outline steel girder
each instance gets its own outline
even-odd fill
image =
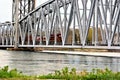
[[[17,38],[19,38],[18,27],[19,26],[18,21],[23,18],[30,12],[35,8],[35,1],[37,0],[13,0],[12,9],[12,22],[16,23],[14,24],[15,32],[15,39],[14,37],[15,41],[15,47],[17,48],[19,43],[19,39]]]
[[[29,13],[23,18],[19,20],[18,33],[19,45],[17,46],[22,47],[47,47],[51,46],[56,47],[71,47],[75,48],[79,47],[79,48],[83,47],[88,48],[112,48],[119,49],[120,41],[120,1],[118,0],[51,0],[41,5],[37,8]],[[58,34],[60,34],[61,40],[62,41],[59,41],[57,40]],[[92,37],[89,39],[90,35]],[[52,38],[54,40],[51,40],[51,36]]]
[[[60,45],[64,46],[67,45],[72,46],[70,47],[77,45],[84,47],[85,46],[107,46],[108,48],[112,46],[119,46],[120,44],[120,33],[119,29],[120,25],[120,1],[118,0],[51,0],[40,6],[36,9],[29,13],[29,14],[19,21],[19,29],[21,40],[21,45],[46,45],[51,45],[51,35],[54,35],[54,39],[52,45]],[[60,42],[57,42],[57,34],[60,33],[61,35],[61,40],[60,44],[57,44]],[[91,34],[92,34],[92,40],[90,41],[88,41],[89,34]],[[26,34],[28,38],[29,39],[27,43],[27,44],[25,38],[26,38]],[[90,28],[93,31],[90,33]],[[78,33],[76,33],[76,30],[78,30]],[[31,35],[31,41],[29,36]],[[39,41],[37,41],[37,38],[39,38]],[[44,37],[44,40],[41,39]]]
[[[18,19],[21,19],[25,17],[29,12],[33,11],[33,10],[35,7],[35,0],[13,0],[12,5],[12,21],[15,22],[15,19],[16,15],[15,17],[16,13],[18,13],[18,17],[17,15]],[[15,3],[19,2],[18,3],[18,4]],[[18,8],[17,9],[17,7],[18,7]],[[17,12],[17,10],[18,10],[18,11]]]
[[[1,23],[0,26],[0,47],[13,47],[14,45],[14,39],[15,35],[14,37],[15,33],[14,34],[15,30],[12,23],[8,22],[5,23]]]

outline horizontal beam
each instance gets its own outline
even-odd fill
[[[120,46],[109,46],[111,47],[105,46],[83,46],[85,47],[77,45],[76,46],[74,45],[75,46],[69,45],[63,45],[65,46],[59,45],[19,45],[19,47],[32,47],[36,48],[34,47],[38,48],[36,47],[43,48],[68,48],[73,49],[71,48],[75,49],[79,48],[80,49],[86,48],[87,49],[114,49],[119,50],[120,48]]]

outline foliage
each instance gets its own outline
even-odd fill
[[[0,69],[0,78],[6,78],[19,77],[21,76],[21,73],[17,73],[19,72],[15,69],[13,69],[9,71],[9,70],[8,66],[4,66],[6,67]]]
[[[92,43],[92,39],[94,28],[89,28],[87,39],[87,41],[86,39],[87,43]],[[98,35],[98,42],[102,41],[101,30],[99,27],[97,31]],[[95,34],[94,35],[95,37]]]
[[[52,75],[52,73],[47,75],[35,76],[28,76],[24,75],[16,70],[16,69],[9,70],[8,66],[3,67],[5,68],[0,68],[0,80],[2,77],[2,80],[35,80],[39,79],[37,80],[42,79],[56,79],[71,80],[119,80],[120,78],[120,72],[112,72],[111,70],[107,69],[107,68],[103,70],[99,69],[94,69],[90,72],[88,72],[85,70],[81,72],[77,72],[75,68],[73,68],[70,70],[69,71],[68,67],[66,67],[61,70],[56,70]]]
[[[120,78],[120,74],[118,71],[117,73],[113,72],[110,70],[106,68],[105,70],[98,69],[94,69],[90,72],[85,71],[85,70],[81,72],[76,72],[76,69],[75,68],[71,69],[71,70],[70,72],[66,66],[65,68],[60,71],[55,71],[55,73],[54,74],[50,74],[41,76],[38,77],[41,79],[58,79],[73,80],[119,80]]]
[[[61,70],[62,71],[56,70],[54,74],[51,74],[40,76],[37,78],[44,79],[62,79],[71,80],[75,80],[79,79],[79,77],[76,72],[76,69],[74,68],[71,69],[71,71],[69,71],[68,67],[66,67]]]
[[[10,69],[8,68],[10,67],[6,66],[2,68],[0,68],[0,78],[18,78],[20,78],[16,80],[18,80],[22,78],[22,80],[24,80],[24,78],[26,79],[29,78],[33,78],[31,76],[27,76],[22,74],[22,72],[18,72],[17,69],[8,70]],[[13,80],[15,79],[11,79]]]

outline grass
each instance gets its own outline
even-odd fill
[[[105,70],[98,69],[94,69],[90,72],[84,71],[80,72],[76,72],[76,69],[74,68],[69,71],[69,70],[67,67],[65,68],[60,71],[55,71],[55,73],[54,74],[50,74],[41,76],[38,77],[41,79],[58,79],[73,80],[120,80],[120,73],[118,72],[114,73],[116,72],[113,72],[110,70],[106,68]]]
[[[18,72],[17,69],[8,70],[10,69],[8,68],[10,67],[6,66],[2,68],[0,68],[0,80],[17,80],[15,79],[20,80],[30,80],[35,78],[35,76],[31,76],[23,75],[22,72]]]
[[[111,70],[107,69],[107,68],[103,70],[99,69],[94,69],[90,72],[84,71],[86,70],[79,72],[77,72],[75,68],[73,68],[70,70],[69,71],[68,67],[66,67],[61,70],[57,70],[53,73],[45,75],[35,76],[30,76],[24,75],[20,72],[19,72],[15,69],[9,70],[8,66],[4,66],[6,67],[0,69],[0,80],[39,80],[52,79],[56,79],[71,80],[120,80],[120,72],[112,72]]]

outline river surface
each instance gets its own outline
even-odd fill
[[[18,70],[23,72],[23,74],[31,75],[35,75],[44,74],[52,73],[56,70],[60,70],[65,67],[69,67],[70,69],[72,68],[76,68],[78,72],[79,71],[84,70],[90,71],[94,68],[98,68],[103,69],[108,68],[113,71],[120,71],[120,58],[116,58],[100,57],[87,56],[73,55],[58,54],[44,53],[38,52],[16,51],[12,51],[0,50],[0,67],[6,66],[6,65],[10,67],[10,69],[17,68],[15,69],[19,69]]]

